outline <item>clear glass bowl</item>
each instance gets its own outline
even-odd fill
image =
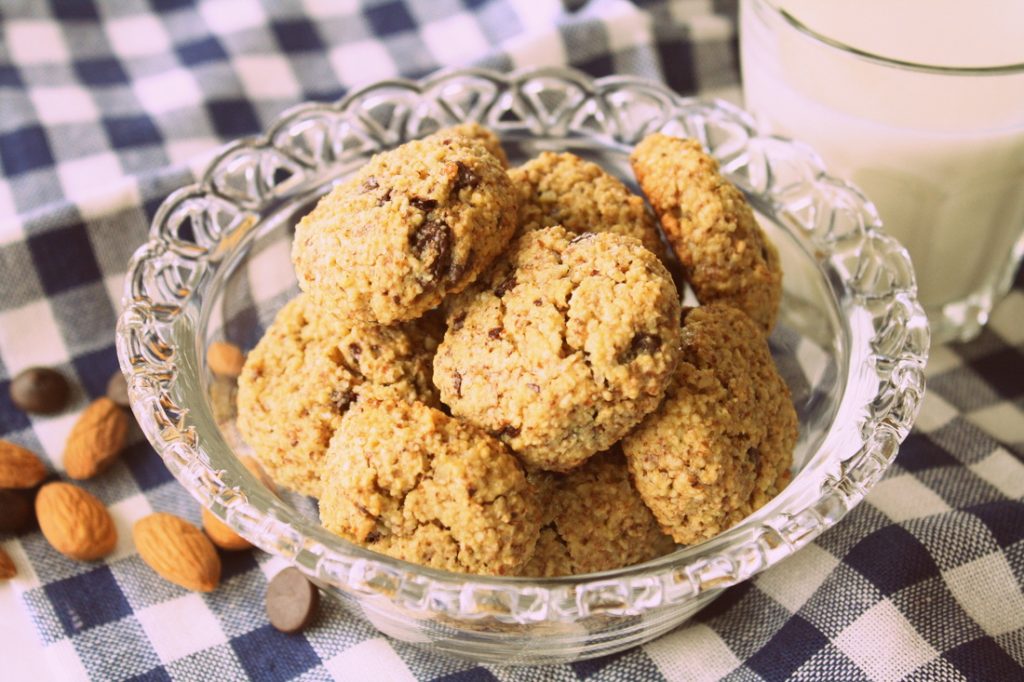
[[[201,503],[262,549],[290,560],[319,585],[386,634],[446,653],[492,663],[545,663],[601,656],[654,639],[687,619],[726,589],[787,557],[841,519],[881,477],[910,428],[920,405],[929,336],[906,251],[881,231],[876,211],[854,187],[827,175],[819,158],[804,145],[758,134],[749,115],[727,104],[679,97],[660,84],[629,77],[589,78],[574,71],[546,69],[506,74],[480,70],[448,71],[421,81],[385,81],[355,92],[333,104],[305,104],[285,113],[266,135],[228,144],[197,182],[168,196],[156,215],[149,240],[131,260],[118,332],[118,353],[137,420],[174,475]],[[251,349],[279,307],[297,290],[288,255],[293,226],[317,199],[376,152],[462,120],[479,120],[499,133],[514,163],[545,150],[570,150],[594,160],[632,185],[627,156],[634,143],[653,130],[697,138],[720,162],[724,173],[746,193],[782,255],[785,289],[779,323],[771,339],[772,351],[792,391],[802,426],[790,485],[769,504],[722,535],[647,563],[603,573],[546,580],[480,577],[424,568],[367,551],[323,530],[308,499],[276,496],[242,466],[236,455],[246,449],[234,428],[233,386],[211,376],[203,351],[220,338]]]

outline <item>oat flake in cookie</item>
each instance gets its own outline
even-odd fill
[[[614,569],[646,561],[671,552],[675,546],[673,540],[662,532],[651,512],[642,501],[632,483],[621,451],[617,447],[610,451],[594,455],[578,468],[564,475],[535,471],[528,476],[537,487],[544,512],[539,540],[532,559],[523,571],[523,575],[533,577],[549,577],[580,574]]]
[[[477,429],[422,404],[389,399],[364,398],[353,407],[332,440],[323,474],[325,492],[320,502],[321,521],[326,528],[354,542],[393,557],[428,566],[455,571],[497,575],[516,575],[533,553],[540,525],[538,501],[517,460],[501,443]]]
[[[658,404],[679,359],[680,301],[671,277],[657,257],[634,238],[611,233],[574,235],[559,226],[526,233],[478,281],[448,304],[448,329],[434,359],[434,382],[452,413],[495,435],[511,447],[528,467],[566,472],[615,443]]]
[[[634,172],[643,191],[655,209],[669,242],[685,269],[687,279],[701,303],[723,302],[743,310],[769,332],[773,327],[781,299],[782,273],[778,252],[757,222],[743,194],[720,175],[717,162],[703,150],[697,141],[657,133],[648,136],[635,148],[630,158]]]
[[[683,355],[662,405],[621,443],[638,491],[665,530],[680,544],[693,544],[724,531],[766,503],[788,483],[792,456],[798,433],[798,420],[787,386],[779,374],[758,325],[741,311],[723,304],[712,304],[688,311],[683,328]]]
[[[255,348],[250,352],[238,384],[238,428],[274,481],[309,496],[320,497],[320,467],[329,442],[345,413],[358,397],[371,392],[391,391],[402,398],[437,403],[430,378],[430,360],[437,341],[421,322],[386,327],[346,325],[319,310],[304,294],[286,304]]]
[[[463,137],[434,135],[374,156],[356,175],[328,193],[297,227],[291,255],[301,288],[322,307],[340,318],[385,324],[414,319],[438,305],[446,294],[462,291],[505,248],[515,229],[515,197],[510,180],[498,160],[477,142]]]

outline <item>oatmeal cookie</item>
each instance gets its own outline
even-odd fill
[[[586,232],[610,232],[636,237],[652,252],[662,257],[664,249],[653,218],[646,209],[642,198],[635,195],[620,181],[597,165],[570,153],[544,152],[537,157],[509,171],[509,176],[516,188],[519,200],[518,227],[521,232],[559,225],[571,232],[578,234]]]
[[[502,444],[481,431],[422,404],[389,399],[362,398],[353,406],[332,440],[323,472],[324,495],[319,503],[322,525],[339,535],[374,550],[407,561],[447,570],[498,575],[515,575],[531,557],[538,536],[540,511],[535,493],[514,456]]]
[[[662,405],[621,443],[638,491],[665,531],[681,544],[696,543],[722,532],[770,500],[787,482],[799,425],[787,386],[778,373],[765,340],[756,323],[744,313],[725,304],[714,303],[687,311],[682,336],[683,355]]]
[[[322,306],[340,318],[383,324],[416,318],[438,305],[446,294],[462,291],[503,250],[514,232],[516,198],[511,182],[498,160],[477,142],[458,136],[431,136],[374,156],[356,175],[330,192],[298,224],[291,254],[301,288]]]
[[[621,451],[616,448],[592,457],[572,472],[563,475],[544,472],[532,472],[528,477],[537,487],[543,508],[542,527],[535,554],[523,571],[523,575],[533,577],[550,577],[596,572],[627,566],[652,559],[670,552],[675,546],[671,538],[662,532],[650,510],[646,507],[633,486]]]
[[[477,122],[466,122],[443,128],[431,136],[442,138],[453,136],[459,136],[470,139],[480,144],[498,160],[503,168],[508,168],[509,162],[505,151],[498,137],[493,131]]]
[[[525,233],[472,287],[453,299],[448,307],[448,328],[434,361],[434,379],[443,401],[456,415],[501,438],[530,467],[567,472],[595,453],[608,448],[657,406],[677,364],[680,304],[675,286],[662,263],[635,238],[612,233],[573,235],[559,226]]]
[[[317,308],[304,293],[284,306],[255,348],[249,354],[238,384],[238,428],[274,480],[286,487],[316,497],[320,497],[320,467],[330,439],[350,405],[363,393],[393,390],[400,398],[437,403],[430,376],[431,358],[438,341],[417,322],[391,327],[359,327],[345,325]]]
[[[717,301],[730,304],[746,312],[767,332],[773,328],[781,297],[782,272],[777,250],[760,227],[742,193],[719,174],[717,162],[703,151],[696,140],[676,138],[657,133],[648,136],[635,148],[631,156],[632,167],[643,191],[651,202],[669,241],[685,269],[687,279],[701,304]]]

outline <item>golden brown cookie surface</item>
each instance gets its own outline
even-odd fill
[[[681,544],[693,544],[722,532],[767,502],[787,483],[798,426],[788,387],[779,375],[758,325],[741,311],[720,302],[687,311],[682,337],[683,355],[662,405],[623,441],[623,449],[639,493],[667,533]]]
[[[515,228],[515,193],[501,163],[477,142],[458,136],[431,136],[374,156],[356,175],[333,190],[298,224],[291,254],[301,288],[324,308],[341,318],[384,324],[416,318],[439,304],[445,295],[463,290],[506,246]]]
[[[636,239],[612,233],[573,235],[558,226],[525,233],[472,288],[453,299],[448,307],[448,328],[434,361],[434,379],[444,401],[456,415],[503,439],[530,468],[566,471],[614,443],[657,406],[677,364],[680,304],[675,286],[661,262]]]
[[[705,153],[698,142],[657,133],[644,138],[631,155],[632,167],[641,187],[654,208],[669,241],[686,271],[687,278],[701,304],[724,302],[743,310],[768,331],[773,328],[781,297],[782,272],[777,250],[761,229],[741,192],[719,174],[717,162]]]
[[[650,510],[643,503],[631,481],[623,455],[616,449],[593,456],[572,472],[563,475],[533,471],[529,476],[537,485],[544,511],[540,538],[532,559],[523,571],[523,576],[548,577],[596,572],[627,566],[649,560],[670,552],[675,546],[671,538],[662,532]]]
[[[430,362],[437,342],[415,322],[391,327],[351,327],[320,311],[303,293],[283,307],[261,340],[249,354],[238,384],[238,427],[274,480],[288,488],[316,497],[320,497],[320,467],[330,439],[350,405],[362,394],[378,390],[393,391],[403,399],[436,402],[430,376]]]
[[[636,237],[652,252],[661,256],[664,249],[652,216],[648,213],[641,198],[633,194],[623,183],[596,164],[569,153],[544,152],[537,157],[509,171],[509,175],[518,193],[519,201],[518,225],[521,232],[559,225],[576,235],[586,232],[610,232]]]
[[[539,530],[539,507],[534,492],[517,461],[501,443],[482,432],[422,404],[373,398],[359,400],[348,414],[331,443],[324,472],[324,493],[319,506],[324,527],[350,540],[397,558],[446,570],[499,575],[515,575],[533,553]]]
[[[477,122],[465,122],[438,130],[433,136],[442,138],[452,136],[459,136],[470,139],[480,144],[498,160],[503,168],[508,168],[509,162],[505,151],[498,137],[493,131]]]

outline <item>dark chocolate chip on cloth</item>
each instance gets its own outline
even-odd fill
[[[57,471],[72,416],[106,391],[117,366],[113,336],[125,268],[163,197],[194,179],[191,167],[222,142],[263,131],[285,109],[306,100],[333,100],[369,82],[394,76],[419,77],[446,65],[509,68],[537,64],[575,66],[594,76],[633,74],[664,80],[682,95],[717,94],[738,83],[733,4],[662,0],[632,3],[593,0],[572,13],[555,3],[495,0],[454,3],[391,1],[273,3],[268,0],[213,0],[202,3],[155,0],[150,3],[12,3],[0,17],[0,409],[0,436],[36,451]],[[53,552],[33,525],[20,500],[0,492],[4,515],[0,544],[19,566],[18,576],[0,588],[13,591],[29,615],[0,613],[35,628],[40,651],[55,674],[72,679],[361,679],[476,680],[786,680],[1019,680],[1024,656],[1024,284],[1019,276],[1014,291],[996,310],[989,328],[974,342],[933,348],[928,369],[929,387],[918,423],[888,474],[842,523],[777,567],[727,592],[692,621],[648,645],[609,657],[543,669],[502,669],[444,657],[386,637],[332,599],[323,599],[316,618],[295,635],[278,632],[266,614],[267,584],[287,563],[262,552],[223,553],[222,587],[205,596],[188,593],[153,576],[129,546],[101,562],[78,565]],[[89,486],[122,524],[156,511],[173,512],[198,525],[199,509],[137,432],[116,463]],[[19,410],[12,383],[23,369],[53,366],[73,387],[55,416]]]

